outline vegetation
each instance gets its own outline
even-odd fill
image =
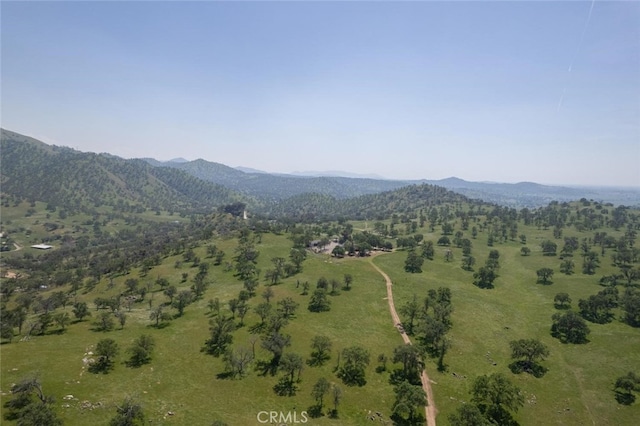
[[[426,395],[421,387],[413,385],[406,381],[404,381],[397,385],[394,390],[395,394],[395,399],[392,410],[393,414],[391,418],[395,418],[397,423],[412,424],[424,424],[424,417],[420,413],[426,402]]]
[[[42,385],[39,378],[35,377],[28,377],[23,379],[19,382],[11,386],[11,394],[14,395],[12,399],[6,402],[6,406],[9,410],[5,417],[8,420],[16,420],[18,425],[46,425],[57,426],[63,424],[62,420],[58,417],[53,407],[54,399],[50,396],[44,394]]]
[[[361,347],[353,346],[343,350],[342,355],[342,364],[339,368],[338,377],[342,379],[345,384],[351,386],[363,386],[367,383],[365,376],[365,370],[370,361],[370,356],[368,351]]]
[[[475,403],[479,410],[491,423],[498,424],[511,424],[512,414],[518,411],[524,404],[524,398],[519,388],[514,385],[506,376],[500,373],[494,373],[488,376],[484,375],[477,378],[474,382],[471,390],[472,398],[472,402]]]
[[[510,366],[511,369],[515,374],[523,371],[531,374],[537,377],[541,377],[547,370],[536,362],[543,360],[550,355],[548,347],[538,340],[534,339],[521,339],[519,340],[511,341],[510,345],[512,352],[511,358],[515,360]]]
[[[570,311],[563,314],[557,313],[552,316],[553,322],[551,330],[553,336],[558,338],[562,341],[568,343],[584,343],[588,342],[587,337],[590,332],[590,330],[583,319],[577,314],[574,312]]]
[[[634,392],[640,392],[640,376],[639,376],[633,372],[629,372],[625,375],[621,376],[616,379],[614,387],[616,395],[616,399],[620,404],[630,405],[634,403],[636,399]]]
[[[130,397],[127,397],[121,404],[116,407],[117,414],[113,417],[109,423],[109,426],[141,426],[145,424],[145,416],[141,405]]]
[[[458,424],[632,424],[639,415],[637,373],[640,362],[640,268],[636,234],[640,226],[639,210],[586,200],[516,210],[466,198],[437,187],[420,185],[348,199],[316,194],[299,195],[276,204],[197,181],[185,173],[103,155],[87,154],[3,136],[2,241],[3,247],[0,310],[3,372],[2,417],[7,424],[110,424],[162,423],[171,416],[179,424],[254,424],[259,409],[289,411],[292,405],[307,410],[318,424],[371,424],[367,414],[406,425],[423,421],[425,398],[418,374],[424,367],[431,378],[438,419]],[[401,324],[391,324],[385,282],[370,263],[389,274]],[[43,180],[43,164],[51,163],[60,176]],[[414,345],[404,345],[397,331],[407,332]],[[30,245],[47,242],[54,248],[41,252]],[[35,172],[21,185],[17,179]],[[77,169],[78,179],[67,176]]]

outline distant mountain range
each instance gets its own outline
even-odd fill
[[[331,196],[339,199],[343,199],[397,189],[417,182],[396,181],[377,179],[356,179],[352,178],[323,176],[317,177],[280,174],[273,174],[257,171],[247,172],[221,164],[200,159],[183,163],[169,162],[161,162],[151,159],[143,159],[155,167],[166,167],[180,169],[197,178],[218,184],[235,191],[266,201],[284,200],[293,196],[309,193],[317,193]]]
[[[232,168],[225,165],[200,159],[183,163],[169,162],[162,163],[146,159],[152,165],[178,168],[204,180],[210,181],[251,196],[273,200],[280,200],[306,193],[319,193],[342,199],[393,190],[410,185],[429,184],[443,187],[473,199],[479,199],[505,206],[519,208],[525,207],[532,208],[546,205],[552,201],[567,202],[584,198],[601,202],[634,206],[640,206],[640,188],[576,187],[542,185],[533,182],[505,183],[471,182],[454,177],[438,180],[392,180],[332,171],[320,172],[294,172],[294,174],[278,174],[240,167]]]
[[[23,198],[79,206],[83,198],[95,205],[104,204],[119,205],[136,203],[163,209],[172,206],[195,208],[241,201],[254,207],[272,205],[297,196],[296,202],[310,198],[300,197],[306,194],[316,194],[340,200],[393,191],[409,186],[427,184],[442,187],[471,198],[515,208],[544,206],[553,201],[561,202],[587,199],[606,203],[640,206],[640,188],[607,188],[550,186],[527,182],[514,184],[502,183],[470,182],[455,177],[439,180],[393,180],[360,176],[344,177],[345,172],[307,172],[295,174],[275,174],[247,168],[235,168],[201,159],[190,161],[180,158],[164,162],[150,158],[126,160],[110,154],[85,153],[68,148],[48,145],[29,137],[2,129],[2,165],[1,172],[2,192],[19,195]]]
[[[380,175],[372,174],[363,174],[353,173],[341,171],[305,171],[303,172],[295,171],[290,174],[295,176],[318,177],[340,177],[369,179],[380,180],[388,180]]]

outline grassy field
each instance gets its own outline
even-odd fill
[[[395,307],[399,308],[416,293],[421,300],[430,288],[451,287],[454,308],[451,349],[446,356],[447,372],[437,372],[435,360],[426,361],[439,413],[438,424],[448,424],[446,417],[471,397],[468,391],[475,376],[502,371],[523,390],[527,402],[515,417],[521,425],[634,425],[640,416],[640,402],[627,407],[616,403],[612,387],[615,378],[631,370],[640,372],[640,331],[617,320],[605,325],[591,324],[590,342],[582,345],[563,344],[550,336],[551,317],[556,311],[552,299],[557,292],[569,292],[574,310],[579,299],[601,291],[597,278],[615,270],[605,260],[595,276],[580,274],[580,259],[576,258],[577,273],[568,277],[557,270],[561,260],[542,256],[540,244],[551,232],[524,227],[532,253],[527,257],[520,256],[521,243],[509,242],[488,247],[483,232],[473,242],[473,254],[479,268],[493,248],[500,252],[500,272],[494,289],[485,290],[472,286],[473,273],[460,269],[461,251],[453,247],[454,260],[445,263],[443,248],[437,247],[435,260],[425,262],[421,275],[404,273],[405,251],[377,255],[374,259],[335,259],[323,254],[310,254],[301,273],[274,285],[274,303],[288,296],[300,304],[294,320],[282,330],[292,338],[292,345],[285,350],[309,358],[311,338],[326,334],[333,343],[332,358],[322,367],[305,366],[296,396],[278,397],[273,390],[279,376],[263,376],[253,369],[241,381],[217,378],[224,369],[223,361],[200,351],[209,335],[207,300],[218,297],[224,304],[242,289],[242,284],[223,265],[210,267],[211,284],[204,297],[186,308],[184,316],[173,320],[164,328],[151,327],[149,303],[134,304],[124,328],[106,332],[92,331],[94,318],[70,325],[65,332],[58,333],[55,325],[49,334],[0,346],[2,406],[8,400],[11,384],[32,373],[39,373],[46,393],[55,396],[58,414],[69,425],[106,424],[115,413],[115,406],[128,394],[139,400],[152,424],[206,425],[220,419],[231,425],[253,425],[260,410],[303,413],[314,403],[310,390],[321,376],[339,385],[344,393],[337,420],[325,417],[309,420],[308,424],[369,425],[368,412],[380,412],[388,420],[394,399],[388,372],[376,373],[377,357],[382,352],[390,358],[394,347],[402,343],[389,315],[384,279],[371,267],[370,260],[386,271],[394,282]],[[112,296],[123,290],[126,278],[140,278],[141,284],[163,276],[180,289],[187,289],[198,270],[185,263],[175,267],[182,256],[171,256],[141,279],[136,272],[115,279],[111,290],[105,278],[90,294],[79,294],[77,299],[91,303],[96,297]],[[551,356],[542,364],[550,370],[540,379],[526,374],[514,375],[509,370],[510,356],[509,341],[524,338],[538,338],[550,348]],[[345,387],[334,373],[338,351],[355,344],[368,348],[371,358],[365,387]],[[319,277],[342,281],[345,273],[354,276],[352,289],[331,297],[332,307],[330,312],[312,313],[307,310],[309,298],[298,284],[309,280],[312,291]],[[99,340],[107,337],[116,340],[122,350],[110,374],[90,374],[83,360]],[[143,332],[154,337],[157,343],[152,362],[139,368],[127,368],[125,349]],[[287,257],[292,243],[284,236],[263,234],[258,267],[263,271],[272,267],[271,258]],[[250,310],[243,327],[234,332],[233,348],[252,347],[251,327],[261,320]],[[536,269],[550,266],[556,271],[551,285],[536,284]],[[230,261],[238,241],[229,239],[211,241],[226,253],[225,261]],[[168,301],[157,286],[147,297],[154,306]],[[38,221],[47,217],[32,216],[34,231],[25,244],[39,239]],[[271,354],[255,344],[257,360],[267,360]],[[259,304],[265,286],[263,280],[250,304]],[[194,249],[203,261],[210,262],[204,246]],[[437,241],[440,233],[430,234],[423,228],[426,240]],[[183,272],[190,273],[188,282],[180,282]],[[365,229],[365,223],[355,223],[354,227]],[[72,400],[62,399],[66,395],[74,395]],[[21,211],[14,219],[25,216]]]
[[[327,335],[333,342],[332,358],[322,367],[305,367],[297,396],[279,397],[271,390],[279,378],[252,371],[242,380],[219,379],[215,376],[224,371],[222,360],[200,352],[205,340],[209,337],[207,300],[217,297],[224,302],[237,295],[243,285],[221,266],[212,268],[213,283],[203,299],[187,307],[184,315],[160,330],[150,326],[148,303],[137,304],[130,313],[124,329],[104,333],[92,331],[91,320],[71,325],[64,333],[34,337],[28,341],[2,345],[2,402],[6,401],[10,385],[31,372],[38,372],[43,381],[45,392],[54,396],[65,424],[105,424],[115,412],[115,406],[128,394],[140,399],[153,424],[208,424],[219,418],[231,425],[256,424],[256,415],[261,411],[297,411],[299,415],[313,405],[312,386],[321,376],[340,384],[344,393],[337,420],[327,418],[313,419],[314,424],[367,424],[366,416],[369,411],[388,413],[393,402],[393,392],[386,373],[375,373],[377,355],[384,351],[389,357],[394,346],[402,341],[392,326],[385,298],[384,280],[363,260],[333,260],[325,255],[313,255],[305,262],[303,273],[274,286],[275,301],[290,296],[300,304],[295,318],[283,331],[291,335],[292,345],[287,350],[309,358],[311,339],[316,335]],[[100,339],[108,337],[117,341],[123,351],[141,333],[153,335],[157,344],[152,362],[139,368],[128,368],[123,363],[127,358],[122,352],[114,369],[108,374],[91,374],[84,368],[83,359]],[[337,351],[356,344],[368,348],[372,361],[367,371],[367,385],[361,388],[344,386],[333,372],[337,358]],[[320,276],[341,280],[346,272],[354,277],[353,288],[331,298],[331,312],[311,313],[306,308],[309,296],[301,296],[302,288],[296,288],[297,281],[315,283]],[[259,247],[261,253],[259,267],[269,268],[271,257],[287,255],[291,243],[284,237],[265,235]],[[173,284],[179,284],[181,272],[189,271],[195,276],[196,268],[174,268],[176,258],[169,258],[148,274],[149,279],[164,275]],[[251,347],[250,327],[259,322],[258,316],[251,311],[245,319],[245,326],[234,332],[234,347]],[[110,296],[121,288],[125,277],[120,277],[109,291],[104,281],[91,294],[79,297],[89,302],[94,298]],[[215,241],[219,248],[231,255],[236,241]],[[258,359],[268,359],[269,355],[258,343],[255,350]],[[167,299],[159,291],[152,294],[155,306]],[[81,409],[83,400],[100,406],[93,409]],[[258,296],[250,301],[253,306],[263,300]],[[74,395],[72,402],[63,400],[64,395]],[[204,258],[206,254],[202,248],[195,251]],[[261,284],[257,295],[265,288]],[[176,413],[167,417],[169,411]]]
[[[543,257],[535,242],[547,237],[532,227],[526,231],[533,254],[525,257],[520,255],[520,243],[512,242],[488,247],[482,233],[474,242],[473,254],[482,265],[491,248],[500,251],[500,277],[496,280],[494,289],[481,289],[472,285],[472,272],[463,271],[460,266],[461,252],[454,249],[454,261],[444,262],[444,253],[438,251],[434,260],[425,262],[422,274],[407,274],[402,270],[406,253],[398,252],[376,258],[375,262],[389,274],[394,283],[394,297],[398,308],[415,294],[423,299],[428,289],[444,286],[452,288],[454,310],[451,334],[452,346],[445,360],[448,365],[448,372],[437,372],[435,360],[430,361],[427,368],[431,379],[435,381],[433,388],[441,422],[463,402],[470,400],[469,390],[473,379],[479,375],[500,372],[510,377],[525,394],[526,404],[515,417],[521,425],[557,424],[566,425],[634,425],[640,417],[640,405],[622,406],[614,398],[613,383],[618,376],[640,369],[640,331],[617,320],[603,325],[590,323],[589,343],[581,345],[564,344],[550,335],[551,317],[556,311],[552,300],[557,292],[568,292],[573,301],[572,306],[577,309],[577,301],[601,290],[597,278],[611,268],[606,261],[595,276],[585,276],[579,272],[568,277],[558,271],[560,260]],[[512,375],[508,367],[511,362],[509,340],[537,338],[550,348],[550,357],[541,364],[550,369],[544,377],[536,378],[527,374]],[[552,285],[537,284],[536,270],[549,265],[550,261],[555,272]],[[437,240],[437,236],[425,235],[425,239]]]

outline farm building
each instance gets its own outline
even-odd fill
[[[31,248],[33,248],[43,250],[47,250],[52,248],[54,246],[43,244],[35,244],[37,245],[32,245]]]

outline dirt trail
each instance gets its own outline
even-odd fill
[[[423,369],[420,375],[423,390],[427,396],[427,405],[425,406],[426,422],[426,426],[435,426],[437,411],[433,397],[431,386],[431,382],[427,374],[425,369]],[[401,322],[395,308],[392,290],[392,282],[387,274],[371,261],[370,260],[371,265],[383,276],[386,282],[388,304],[393,321],[394,327],[398,328],[398,326]],[[405,344],[412,344],[411,341],[406,333],[403,329],[398,329]]]

